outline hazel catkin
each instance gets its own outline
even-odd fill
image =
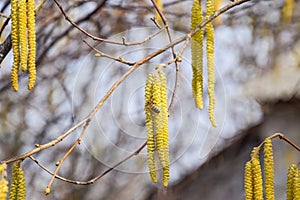
[[[17,164],[14,164],[12,176],[12,182],[10,190],[9,200],[25,200],[26,198],[26,188],[25,175],[21,167],[20,168],[20,163],[15,163]]]
[[[274,162],[272,145],[271,138],[270,140],[269,138],[265,140],[264,147],[264,165],[265,183],[265,195],[267,200],[273,200],[275,199],[274,194]]]
[[[214,88],[215,84],[214,65],[214,28],[212,23],[211,21],[206,24],[206,34],[207,38],[206,43],[207,59],[208,73],[208,88],[209,104],[209,108],[208,110],[209,114],[209,118],[211,122],[211,124],[215,127],[217,126],[214,115],[215,101],[215,93]],[[206,12],[207,18],[213,14],[214,10],[214,5],[212,1],[213,0],[207,0],[206,2],[207,14]]]
[[[200,109],[204,108],[203,107],[203,55],[203,43],[204,33],[203,29],[199,29],[191,38],[191,44],[192,64],[193,76],[192,81],[192,85],[193,95],[196,107]],[[201,2],[198,0],[194,0],[192,7],[191,28],[191,30],[193,30],[201,23],[203,19]]]
[[[151,178],[153,182],[156,182],[155,150],[157,150],[158,157],[163,169],[163,184],[166,188],[168,186],[169,178],[169,154],[168,131],[168,113],[167,96],[166,77],[163,71],[159,67],[155,72],[150,74],[147,79],[145,91],[145,105],[146,123],[147,135],[148,155],[147,160]],[[158,112],[151,109],[151,105],[155,105]]]

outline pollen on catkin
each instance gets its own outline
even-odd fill
[[[163,169],[163,184],[166,188],[168,186],[169,178],[169,167],[170,163],[169,158],[168,130],[168,113],[167,96],[166,77],[163,71],[159,67],[156,72],[150,74],[147,79],[145,93],[145,103],[146,123],[147,135],[148,155],[147,160],[151,178],[153,182],[157,182],[156,177],[155,154],[154,154],[156,148],[158,157]],[[153,112],[148,104],[155,104],[159,112]]]
[[[300,175],[298,167],[295,165],[293,164],[289,167],[288,172],[287,181],[286,196],[287,194],[286,198],[287,200],[291,200],[300,199],[300,185],[299,178]]]
[[[267,200],[273,200],[275,199],[274,194],[274,160],[273,155],[272,142],[269,138],[265,140],[264,147],[264,165],[265,183],[265,196]]]
[[[34,88],[36,77],[36,65],[35,61],[36,55],[36,40],[35,21],[34,1],[35,0],[28,0],[27,8],[28,12],[28,46],[29,50],[28,55],[28,72],[29,76],[28,83],[28,89],[30,90]]]
[[[294,198],[295,200],[299,200],[300,198],[300,172],[298,168],[296,168],[293,182],[294,182],[293,185],[293,190]]]
[[[196,107],[200,109],[204,108],[203,107],[203,55],[203,43],[204,33],[203,29],[199,29],[191,38],[191,45],[192,63],[193,77],[192,81],[192,85],[193,95]],[[198,0],[194,0],[192,7],[191,28],[191,30],[193,30],[201,23],[203,19],[201,2]]]
[[[217,126],[214,115],[215,105],[215,93],[214,88],[215,84],[214,65],[214,28],[212,22],[208,22],[206,26],[206,34],[207,38],[206,43],[207,59],[208,73],[208,86],[209,106],[208,110],[209,114],[209,118],[211,122],[211,124],[215,127]],[[214,5],[212,0],[207,0],[206,2],[207,14],[206,12],[207,18],[213,14],[214,10]]]
[[[6,200],[7,195],[8,191],[8,181],[4,178],[6,178],[6,164],[2,164],[1,166],[0,164],[0,172],[1,176],[0,183],[0,200]]]
[[[23,171],[21,167],[20,168],[20,163],[16,163],[15,165],[14,163],[12,178],[12,182],[10,190],[9,200],[25,200],[26,198],[26,187],[25,176]]]
[[[244,186],[245,196],[245,200],[252,200],[253,198],[253,180],[252,165],[251,161],[248,161],[245,166],[244,179]]]
[[[253,157],[251,163],[252,161],[252,165],[253,181],[253,194],[254,200],[263,200],[263,184],[261,168],[259,160],[257,157]]]
[[[162,139],[163,145],[162,149],[158,149],[158,154],[161,164],[163,167],[163,183],[164,187],[167,187],[169,182],[169,178],[170,172],[169,173],[170,168],[169,151],[168,127],[168,111],[167,96],[167,92],[166,77],[164,73],[161,69],[158,69],[159,78],[160,84],[160,90],[161,100],[160,104],[162,127],[161,125],[161,129],[162,130],[157,133],[157,138],[161,137]]]
[[[150,108],[149,107],[149,102],[152,101],[152,94],[153,88],[154,74],[150,74],[147,79],[146,83],[145,92],[145,110],[146,120],[147,140],[147,159],[150,176],[153,182],[155,183],[157,182],[156,175],[155,156],[155,146],[154,129],[153,113],[152,113]]]
[[[20,0],[19,5],[19,35],[20,45],[21,67],[22,71],[26,71],[27,69],[27,52],[28,48],[27,41],[27,9],[26,0]]]
[[[18,0],[11,0],[11,21],[12,19],[11,28],[11,38],[12,42],[13,58],[13,64],[12,68],[11,77],[12,86],[15,91],[18,91],[18,75],[20,63],[19,41],[19,16],[18,18],[19,12]]]

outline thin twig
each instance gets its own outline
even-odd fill
[[[59,0],[54,0],[54,1],[67,21],[73,26],[84,34],[91,38],[92,39],[96,41],[98,41],[113,44],[127,46],[139,45],[144,43],[151,39],[152,37],[156,36],[159,32],[152,34],[155,36],[150,36],[144,40],[142,41],[126,43],[124,40],[121,42],[119,42],[111,40],[98,37],[95,36],[91,34],[85,30],[83,29],[74,22],[71,19],[66,13],[63,8],[61,4],[57,1]]]
[[[300,147],[298,146],[286,137],[284,134],[280,133],[276,133],[266,138],[260,145],[256,147],[255,151],[252,156],[251,160],[256,157],[259,153],[260,150],[265,143],[266,141],[266,139],[270,139],[273,140],[273,139],[278,137],[278,138],[283,140],[289,144],[297,150],[300,151]]]
[[[2,13],[0,13],[0,17],[7,18],[7,19],[10,18],[10,17]]]
[[[104,53],[94,47],[90,44],[84,39],[83,38],[83,42],[87,44],[88,46],[99,54],[99,57],[105,57],[118,62],[131,66],[132,66],[136,63],[134,62],[130,62],[126,60],[125,60],[121,57],[117,58],[110,55]]]
[[[43,165],[36,160],[33,156],[29,156],[30,159],[32,160],[39,166],[44,170],[56,178],[65,182],[66,182],[78,185],[87,185],[92,184],[107,174],[111,171],[125,162],[134,156],[138,155],[145,147],[147,143],[147,141],[142,145],[134,152],[117,163],[116,164],[105,171],[97,176],[87,181],[77,181],[68,179],[58,175],[56,173],[55,177],[53,172],[52,172]]]

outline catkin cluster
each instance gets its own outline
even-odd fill
[[[263,181],[261,167],[259,159],[259,149],[254,148],[251,154],[251,160],[246,163],[244,177],[244,182],[245,200],[264,200],[263,191]],[[273,151],[272,146],[271,139],[267,138],[264,142],[264,176],[265,174],[264,180],[265,196],[267,200],[274,200],[274,170]]]
[[[23,171],[21,167],[20,168],[20,163],[16,163],[13,167],[12,180],[12,182],[10,190],[9,200],[25,200],[26,198],[26,187],[25,176]]]
[[[1,166],[0,164],[0,172],[1,176],[0,183],[0,200],[6,200],[7,195],[8,191],[8,181],[6,179],[6,164],[2,164]]]
[[[192,84],[193,94],[195,102],[197,108],[202,109],[203,107],[203,61],[203,45],[204,33],[203,29],[199,29],[192,37],[191,43],[192,65],[193,75]],[[211,21],[206,24],[206,52],[207,56],[208,78],[208,86],[209,106],[208,110],[209,114],[209,118],[213,126],[217,126],[214,115],[215,101],[215,91],[214,87],[215,83],[214,68],[214,28]],[[194,30],[203,20],[203,16],[201,2],[200,0],[194,0],[192,7],[191,30]],[[207,0],[206,3],[206,18],[210,17],[214,12],[214,4],[212,0]]]
[[[296,200],[300,199],[300,172],[297,166],[293,164],[293,165],[290,166],[288,170],[287,185],[286,193],[287,195],[287,200]]]
[[[159,67],[155,72],[150,74],[147,79],[145,91],[145,110],[146,118],[147,140],[147,152],[148,154],[147,159],[149,171],[153,182],[155,183],[157,182],[156,173],[155,150],[157,151],[158,157],[163,169],[163,183],[164,187],[168,187],[169,177],[170,164],[169,155],[168,132],[168,113],[167,96],[166,77],[163,71]]]
[[[12,86],[15,91],[18,91],[18,80],[19,68],[21,67],[22,71],[28,71],[29,78],[28,79],[28,89],[31,90],[34,86],[36,78],[36,67],[35,63],[36,51],[36,42],[35,21],[34,0],[11,0],[11,9],[12,29],[11,34],[13,54],[13,65],[11,74],[11,78]]]

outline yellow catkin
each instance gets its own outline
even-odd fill
[[[16,163],[13,168],[12,181],[11,187],[10,190],[9,200],[25,200],[26,198],[26,187],[25,176],[23,171],[21,167],[20,168],[20,163]]]
[[[300,172],[298,168],[296,168],[293,182],[294,182],[293,186],[293,190],[294,198],[296,200],[300,200]]]
[[[161,129],[157,134],[157,140],[160,136],[163,142],[162,149],[158,149],[158,153],[160,161],[163,167],[163,183],[164,187],[167,187],[169,182],[170,170],[169,148],[168,129],[168,113],[167,92],[166,77],[163,71],[159,69],[158,70],[160,86],[160,93],[161,97],[160,106],[160,118],[162,125],[161,124]]]
[[[288,170],[287,180],[286,195],[286,199],[289,200],[293,200],[293,185],[294,179],[295,169],[297,168],[296,165],[291,165]]]
[[[288,172],[287,181],[286,196],[287,194],[286,198],[287,200],[291,200],[300,199],[300,195],[299,190],[300,190],[299,179],[299,170],[296,165],[293,164],[289,167]],[[299,196],[298,197],[298,198],[295,197]]]
[[[0,200],[6,200],[7,195],[8,191],[8,181],[4,179],[1,179],[0,182]]]
[[[0,183],[0,200],[6,200],[7,195],[8,191],[8,181],[5,179],[6,175],[6,164],[2,164],[1,166],[0,164],[0,172],[1,176]]]
[[[252,164],[253,182],[253,200],[263,200],[263,186],[262,175],[260,163],[258,158],[256,157],[254,158],[252,158]]]
[[[206,45],[207,56],[208,76],[208,86],[209,106],[208,110],[209,114],[209,118],[211,122],[211,124],[215,127],[217,126],[214,115],[215,101],[215,93],[214,88],[215,84],[214,65],[214,28],[212,22],[208,22],[206,26],[206,34],[207,38]],[[214,5],[212,0],[207,0],[206,3],[207,13],[207,18],[211,16],[213,14],[214,10]]]
[[[153,127],[154,123],[151,111],[148,103],[152,101],[152,97],[153,85],[154,78],[153,74],[150,74],[147,79],[145,90],[145,110],[146,120],[147,140],[147,159],[150,176],[153,182],[155,183],[157,182],[156,175],[155,156],[155,147],[154,132]]]
[[[11,32],[12,45],[13,55],[13,65],[11,74],[11,78],[12,86],[15,91],[18,91],[18,76],[20,61],[19,42],[19,29],[18,12],[19,14],[18,7],[18,0],[11,0],[11,21],[12,19]]]
[[[248,161],[245,166],[244,181],[245,200],[252,200],[253,198],[253,181],[252,166],[251,161]]]
[[[159,10],[162,11],[163,9],[163,4],[162,0],[156,0],[156,4],[157,4]],[[156,17],[155,17],[158,23],[162,25],[163,23],[162,19],[157,11],[156,12]]]
[[[270,140],[269,138],[265,140],[264,147],[264,165],[265,183],[265,196],[267,200],[273,200],[275,199],[274,194],[274,161],[273,154],[271,138]]]
[[[204,108],[203,107],[203,97],[202,99],[203,93],[203,43],[204,33],[203,29],[201,29],[195,33],[191,38],[191,44],[192,64],[193,76],[192,83],[193,95],[196,107],[200,109]],[[193,30],[201,23],[203,19],[201,2],[198,0],[194,0],[192,7],[191,28],[191,30]]]
[[[26,4],[26,0],[20,0],[19,5],[19,35],[20,45],[21,63],[21,69],[24,71],[28,70],[27,69],[27,48],[28,50],[27,41],[27,20],[27,14],[26,9],[27,5]]]
[[[158,156],[163,169],[163,184],[166,188],[168,185],[170,173],[169,147],[168,136],[168,113],[167,94],[166,77],[163,71],[159,67],[156,72],[149,75],[147,79],[145,93],[145,103],[146,123],[147,135],[148,155],[147,160],[151,178],[153,182],[157,182],[156,177],[155,155],[154,153],[156,148]],[[154,104],[159,111],[160,112],[153,112],[148,104]]]
[[[34,1],[35,0],[28,0],[27,6],[28,14],[28,25],[27,23],[28,29],[28,46],[29,50],[28,55],[28,72],[29,76],[28,81],[28,89],[30,90],[34,88],[36,77],[36,65],[35,61],[36,55],[36,40],[35,21]]]
[[[284,5],[282,11],[282,18],[285,23],[290,23],[292,18],[293,11],[294,5],[294,0],[285,0]]]

